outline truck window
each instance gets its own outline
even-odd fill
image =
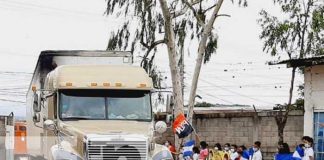
[[[149,91],[123,90],[61,90],[59,94],[60,94],[59,103],[59,117],[63,120],[130,120],[151,121],[152,117],[152,111],[151,106],[150,95]]]

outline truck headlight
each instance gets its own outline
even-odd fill
[[[73,160],[82,160],[79,156],[71,152],[65,150],[57,145],[55,145],[51,147],[52,156],[54,160],[60,160],[64,159]]]

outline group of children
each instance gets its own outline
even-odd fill
[[[244,145],[240,146],[238,146],[234,144],[230,145],[229,143],[226,143],[223,148],[222,150],[222,146],[218,143],[215,144],[213,148],[210,148],[206,142],[205,141],[201,141],[200,143],[200,147],[193,146],[194,142],[190,141],[189,141],[182,147],[182,151],[179,154],[175,153],[175,150],[173,146],[169,142],[165,143],[168,145],[169,150],[177,155],[178,159],[183,160],[262,160],[262,156],[260,148],[261,146],[261,142],[257,141],[256,141],[250,149],[247,149]],[[189,152],[188,148],[190,148]]]
[[[240,146],[233,144],[226,143],[223,147],[218,143],[215,144],[213,148],[208,146],[208,144],[204,141],[200,141],[200,147],[194,146],[195,142],[191,141],[187,142],[182,148],[182,152],[176,154],[174,146],[173,147],[169,141],[166,144],[170,151],[175,154],[176,157],[181,160],[262,160],[261,145],[261,141],[256,141],[251,148],[247,149],[244,145]],[[280,143],[278,146],[278,152],[274,156],[274,160],[314,160],[313,141],[312,137],[305,136],[301,138],[303,143],[297,146],[295,152],[291,154],[289,147],[287,143]]]

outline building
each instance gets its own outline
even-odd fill
[[[308,58],[302,59],[296,59],[279,62],[278,64],[287,64],[287,67],[300,67],[304,68],[304,85],[305,102],[304,106],[305,110],[304,117],[304,135],[310,136],[314,138],[314,142],[315,144],[314,149],[316,153],[316,159],[324,159],[324,56],[319,56],[317,57]]]

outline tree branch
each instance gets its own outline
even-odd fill
[[[211,9],[212,9],[217,6],[217,3],[208,8],[203,11],[203,13],[205,13]]]
[[[218,14],[217,17],[221,17],[222,16],[227,17],[231,17],[231,15],[225,14]]]
[[[188,5],[184,5],[186,6],[184,7],[179,11],[176,11],[171,13],[172,17],[173,18],[175,18],[183,15],[188,12],[186,11],[190,8],[189,7]],[[199,3],[201,0],[195,0],[191,2],[190,5],[193,6]]]
[[[188,8],[192,10],[193,13],[196,18],[199,25],[204,26],[205,24],[205,22],[198,16],[197,12],[193,6],[194,5],[190,3],[186,0],[182,0],[182,1]],[[196,4],[202,1],[200,0],[196,3]]]
[[[143,57],[143,58],[141,62],[141,66],[142,66],[145,60],[145,58],[146,60],[152,50],[158,45],[164,43],[166,43],[166,40],[164,39],[160,40],[154,42],[150,45],[148,45],[143,42],[145,44],[143,45],[141,41],[141,43],[144,47],[148,49]]]

